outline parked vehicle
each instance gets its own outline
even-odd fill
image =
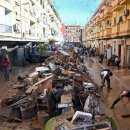
[[[51,57],[54,53],[54,51],[52,51],[48,50],[46,55],[41,55],[37,53],[29,53],[25,60],[27,61],[25,62],[34,63],[40,63],[45,61],[45,59],[47,59],[50,55]]]

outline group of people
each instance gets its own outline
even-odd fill
[[[108,89],[112,89],[110,85],[110,77],[114,74],[108,69],[103,69],[100,74],[102,80],[102,84],[101,87],[102,89],[104,85],[105,87],[105,81],[107,81],[107,85]],[[110,109],[114,109],[115,105],[125,97],[129,99],[130,101],[130,90],[126,90],[122,91],[120,95],[115,99],[110,108]]]
[[[107,65],[109,66],[112,62],[115,66],[117,66],[119,70],[120,66],[120,60],[119,56],[114,55],[115,56],[111,56],[110,60],[109,58]],[[103,63],[104,55],[103,54],[99,54],[99,63]]]
[[[97,49],[94,45],[94,47],[89,46],[91,47],[86,48],[86,56],[93,57],[95,57],[96,56],[98,52],[97,53]]]

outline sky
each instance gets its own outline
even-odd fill
[[[101,2],[103,0],[53,0],[53,2],[57,10],[57,12],[58,12],[63,23],[68,25],[73,24],[78,24],[82,26],[85,26],[87,22],[94,13]]]

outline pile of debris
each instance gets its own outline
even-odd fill
[[[83,129],[92,130],[112,130],[110,123],[104,117],[100,107],[100,97],[99,90],[98,86],[94,83],[89,74],[89,72],[85,66],[81,63],[80,63],[76,53],[71,49],[67,49],[63,50],[60,50],[53,56],[47,59],[40,67],[36,67],[35,72],[32,73],[25,76],[18,76],[18,81],[12,85],[14,90],[10,91],[10,94],[8,98],[1,100],[2,110],[7,109],[9,110],[9,117],[11,120],[20,121],[20,122],[26,119],[29,119],[33,117],[37,117],[39,122],[43,128],[43,129],[48,130],[85,130]]]

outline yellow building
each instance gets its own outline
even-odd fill
[[[118,55],[121,59],[121,66],[130,67],[130,26],[130,0],[103,0],[97,10],[92,17],[92,21],[96,21],[95,24],[95,30],[94,34],[96,35],[96,38],[94,38],[94,42],[95,41],[98,43],[100,51],[100,53],[102,53],[106,55]],[[93,31],[93,27],[89,27],[91,20],[87,23],[86,28],[86,36],[88,39],[86,42],[90,41],[92,38],[93,34],[89,32],[91,32]],[[107,54],[107,50],[109,49],[110,50],[109,53],[111,54]],[[90,28],[89,30],[88,32],[88,28]]]

